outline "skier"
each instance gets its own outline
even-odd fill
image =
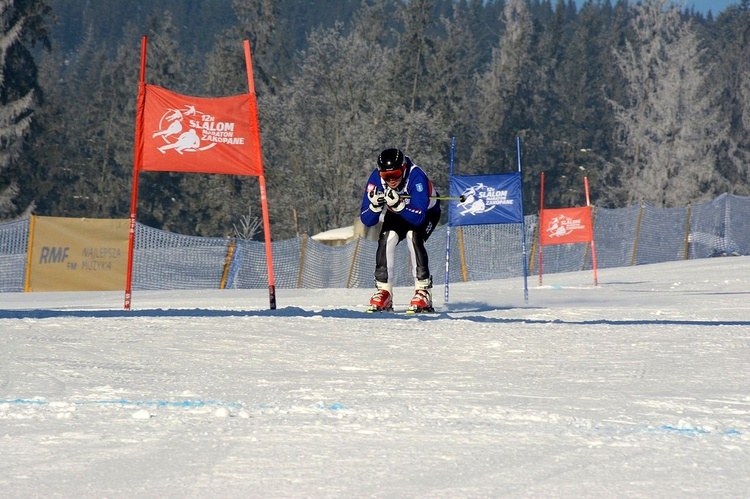
[[[434,311],[431,296],[432,278],[429,267],[425,243],[437,225],[441,212],[439,200],[434,199],[437,195],[432,183],[423,170],[399,149],[392,148],[382,151],[377,160],[377,167],[369,177],[362,201],[360,219],[365,226],[373,226],[382,220],[383,224],[379,234],[374,275],[377,289],[370,301],[369,311],[392,310],[393,296],[393,274],[396,245],[406,238],[410,254],[416,291],[407,312]]]

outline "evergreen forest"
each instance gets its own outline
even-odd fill
[[[0,221],[29,215],[126,219],[130,213],[135,124],[142,36],[148,36],[146,81],[185,95],[216,97],[248,92],[242,41],[250,41],[274,241],[350,225],[357,217],[365,182],[381,149],[398,146],[425,169],[441,192],[447,194],[452,137],[456,138],[455,174],[491,174],[517,171],[516,136],[521,139],[526,214],[538,212],[541,172],[545,173],[545,207],[584,205],[583,177],[588,177],[593,204],[611,209],[641,203],[668,208],[706,201],[724,193],[750,196],[750,0],[743,0],[721,12],[698,13],[668,0],[589,0],[579,8],[573,0],[0,0]],[[261,215],[258,178],[224,175],[142,172],[139,180],[138,222],[160,229],[198,236],[263,238],[252,221]]]

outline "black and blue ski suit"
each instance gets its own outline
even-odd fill
[[[376,262],[375,277],[376,281],[386,284],[389,280],[389,269],[393,268],[394,262],[395,246],[404,239],[408,241],[415,281],[431,279],[428,257],[425,247],[425,243],[437,225],[441,214],[440,201],[434,198],[437,194],[431,182],[423,170],[406,157],[407,167],[403,178],[396,191],[402,196],[407,196],[405,208],[397,213],[386,206],[381,212],[373,211],[367,194],[372,190],[385,191],[389,187],[381,177],[377,167],[370,175],[362,200],[360,219],[364,225],[368,227],[376,225],[382,219],[383,224],[379,234]]]

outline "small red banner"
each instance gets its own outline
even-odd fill
[[[591,218],[591,208],[587,206],[583,207],[579,207],[558,209],[544,209],[541,216],[540,235],[541,245],[549,245],[573,243],[588,242],[593,241],[593,230]]]

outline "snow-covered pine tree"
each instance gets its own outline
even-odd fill
[[[504,34],[492,52],[492,58],[489,69],[479,76],[477,86],[477,99],[474,107],[477,111],[478,136],[472,153],[471,168],[467,173],[486,172],[508,146],[502,138],[502,134],[511,115],[523,82],[524,74],[530,63],[529,51],[532,33],[532,20],[525,3],[521,0],[509,0],[505,6],[502,17],[505,28]]]
[[[692,27],[681,19],[679,8],[670,6],[669,0],[647,0],[634,6],[632,25],[635,35],[622,50],[615,52],[616,60],[627,83],[628,97],[626,102],[614,104],[623,153],[615,166],[619,169],[620,187],[627,192],[627,202],[634,203],[642,201],[655,206],[671,207],[709,199],[717,194],[714,182],[716,155],[712,152],[727,132],[714,104],[713,94],[707,84],[699,41]]]
[[[2,91],[2,101],[0,101],[0,171],[9,167],[22,151],[24,138],[30,130],[34,101],[34,91],[30,90],[18,98],[6,97],[9,92]],[[14,15],[14,0],[0,0],[0,91],[7,85],[6,73],[7,66],[6,61],[10,48],[21,40],[23,27],[23,18],[17,20]],[[19,186],[14,180],[5,185],[0,184],[0,220],[7,217],[15,208],[14,199],[18,193]]]

